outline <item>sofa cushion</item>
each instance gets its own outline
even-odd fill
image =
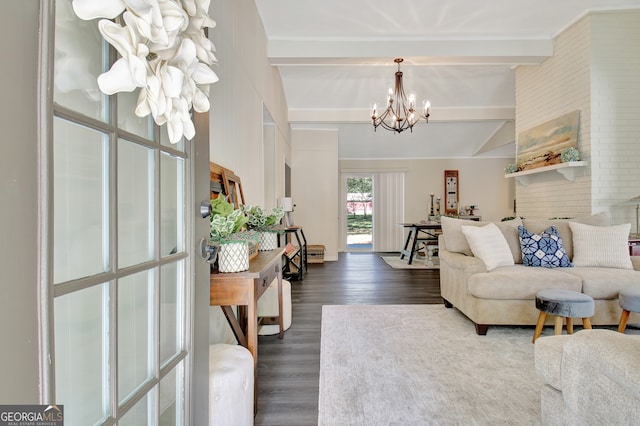
[[[550,227],[540,234],[532,233],[522,226],[518,226],[518,231],[522,253],[522,264],[526,266],[543,267],[553,268],[558,267],[571,267],[572,265],[564,249],[562,240],[557,231],[555,226]]]
[[[589,266],[610,268],[633,269],[628,249],[628,237],[630,229],[630,224],[626,224],[610,226],[594,226],[578,223],[570,222],[569,224],[573,235],[574,253],[573,262],[575,266]]]
[[[484,226],[490,222],[472,221],[464,220],[442,216],[441,221],[442,234],[444,239],[447,250],[451,252],[464,254],[468,256],[472,256],[472,252],[469,246],[466,238],[462,232],[461,227],[462,225],[475,226]]]
[[[461,226],[484,226],[491,222],[471,221],[443,216],[441,219],[442,233],[447,251],[457,253],[462,253],[468,256],[473,255],[466,238],[462,232]],[[515,263],[521,263],[521,257],[520,244],[517,231],[517,227],[523,223],[520,217],[509,221],[497,222],[495,224],[503,234],[512,254]]]
[[[617,299],[619,291],[626,288],[636,288],[640,287],[640,271],[621,269],[590,267],[577,267],[565,269],[562,272],[576,276],[582,281],[582,292],[592,297],[597,300],[604,299]]]
[[[482,299],[519,300],[531,300],[533,305],[537,292],[546,289],[566,289],[580,292],[582,287],[582,281],[580,277],[566,273],[565,269],[533,268],[520,265],[498,267],[490,272],[473,274],[468,281],[468,292],[474,296]]]
[[[494,223],[490,223],[481,227],[462,225],[461,228],[462,232],[465,236],[474,256],[478,258],[484,262],[488,272],[499,266],[506,266],[514,264],[513,256],[503,234]]]
[[[570,260],[573,259],[573,241],[572,234],[568,221],[596,226],[605,226],[610,224],[609,216],[605,213],[600,213],[588,216],[571,219],[523,219],[523,226],[533,233],[541,233],[553,225],[555,225],[559,234],[563,241],[564,248]]]

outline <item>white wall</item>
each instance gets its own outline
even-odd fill
[[[246,204],[266,205],[263,181],[265,177],[263,133],[264,108],[268,111],[274,123],[275,162],[274,168],[276,184],[282,184],[276,191],[276,198],[284,195],[283,179],[285,158],[290,159],[290,135],[285,97],[280,76],[276,68],[269,65],[267,58],[267,39],[253,0],[222,0],[212,2],[210,14],[218,25],[209,32],[216,49],[216,55],[219,63],[213,68],[221,80],[211,86],[211,160],[235,172],[241,178]]]
[[[637,166],[640,156],[639,142],[640,126],[637,116],[640,111],[640,75],[637,71],[640,63],[640,11],[592,12],[556,37],[554,56],[538,66],[520,66],[516,71],[516,134],[570,111],[580,110],[578,146],[582,159],[589,161],[573,183],[554,173],[535,176],[528,187],[516,185],[518,213],[526,217],[580,216],[603,211],[610,213],[613,223],[635,222],[633,208],[618,206],[622,202],[640,193],[640,170]]]
[[[291,184],[293,201],[296,206],[294,214],[295,224],[303,227],[308,244],[321,244],[325,246],[324,260],[329,261],[335,261],[338,257],[338,237],[339,223],[338,219],[339,211],[338,202],[339,198],[338,149],[338,130],[316,130],[294,129],[291,134],[293,147],[292,156],[292,180]]]
[[[582,159],[590,162],[590,119],[591,115],[590,78],[590,66],[591,58],[589,46],[590,26],[588,17],[582,19],[556,38],[554,45],[554,56],[538,66],[520,66],[516,70],[516,141],[521,133],[546,121],[575,110],[580,110],[580,121],[578,137],[578,147]],[[591,214],[591,186],[590,167],[585,167],[580,176],[570,183],[557,173],[549,173],[535,176],[527,187],[516,183],[517,210],[519,215],[530,218],[537,217],[567,217]]]
[[[221,0],[211,3],[210,15],[218,24],[208,32],[216,48],[217,65],[213,68],[221,80],[211,86],[210,95],[211,107],[210,114],[210,160],[231,170],[240,177],[246,204],[265,206],[272,201],[266,199],[264,182],[265,178],[274,182],[276,186],[269,198],[284,196],[284,161],[290,158],[289,127],[282,83],[277,69],[268,64],[266,50],[266,37],[253,0]],[[228,325],[219,308],[210,308],[210,342],[233,340]],[[266,108],[273,124],[268,143],[264,144],[264,112]],[[274,164],[270,167],[265,167],[265,149],[273,150],[266,155],[273,158]]]
[[[514,185],[513,179],[504,179],[504,168],[508,163],[513,163],[514,159],[494,158],[478,158],[462,159],[449,159],[382,160],[339,160],[340,171],[361,172],[388,170],[406,170],[405,181],[405,222],[426,220],[430,206],[430,194],[434,192],[434,198],[443,198],[444,188],[444,170],[459,170],[459,200],[461,206],[474,204],[480,207],[477,214],[481,215],[483,220],[499,220],[504,217],[513,215]],[[440,211],[445,211],[443,205]]]
[[[640,166],[640,106],[640,10],[623,12],[595,13],[591,15],[591,99],[591,141],[592,209],[597,211],[608,208],[614,224],[630,222],[635,233],[635,209],[631,206],[622,206],[618,204],[640,194]]]

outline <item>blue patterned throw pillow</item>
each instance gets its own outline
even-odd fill
[[[522,226],[518,226],[518,231],[521,247],[523,265],[528,266],[553,268],[558,267],[571,267],[573,266],[563,246],[562,240],[555,226],[550,227],[540,234],[536,234],[532,233]]]

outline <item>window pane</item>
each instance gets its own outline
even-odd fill
[[[159,422],[160,426],[183,425],[182,415],[184,402],[184,383],[183,366],[184,362],[182,362],[161,380],[160,385],[160,392],[159,411],[160,409]]]
[[[58,283],[73,279],[96,274],[108,270],[108,197],[107,136],[97,131],[56,118],[54,124],[54,282]]]
[[[137,102],[139,91],[138,89],[132,92],[119,92],[117,95],[118,123],[118,127],[125,130],[151,140],[153,139],[153,122],[151,114],[145,117],[139,117],[134,113],[137,106]]]
[[[55,348],[56,402],[65,405],[65,420],[66,424],[87,425],[95,424],[108,415],[108,405],[102,402],[108,400],[108,390],[107,383],[103,383],[103,378],[108,375],[107,349],[105,345],[108,337],[107,327],[109,319],[108,310],[108,284],[103,284],[55,298],[54,302],[55,328]]]
[[[183,189],[184,175],[184,169],[183,160],[164,153],[161,156],[160,172],[161,178],[160,186],[161,194],[160,202],[161,208],[160,214],[161,226],[161,256],[183,251],[184,249],[183,234],[183,203],[184,193]]]
[[[161,366],[182,350],[183,346],[184,315],[180,308],[183,306],[184,297],[183,270],[184,261],[163,265],[161,269],[160,294],[160,354]]]
[[[153,259],[154,212],[153,207],[154,158],[152,150],[144,147],[121,139],[118,143],[118,263],[120,268],[132,265]]]
[[[118,426],[129,426],[154,425],[154,420],[153,400],[154,390],[153,390],[139,400],[118,422]]]
[[[135,390],[153,376],[154,367],[153,362],[153,343],[155,334],[153,324],[153,271],[144,271],[118,280],[118,306],[117,310],[118,328],[118,395],[120,403],[128,399]]]
[[[106,68],[103,60],[106,56],[107,45],[103,41],[95,21],[84,21],[78,18],[72,10],[71,1],[57,1],[56,7],[55,48],[54,71],[54,102],[78,112],[96,119],[108,121],[106,103],[108,98],[100,92],[97,82],[97,78]]]

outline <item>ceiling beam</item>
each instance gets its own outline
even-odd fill
[[[423,65],[452,64],[511,64],[515,65],[538,64],[553,55],[553,41],[549,39],[521,40],[406,40],[402,39],[380,40],[313,40],[277,39],[268,41],[268,55],[270,63],[275,66],[294,65],[351,65],[355,64],[370,65],[388,65],[388,58],[403,57],[408,64]]]
[[[288,121],[291,123],[369,123],[371,114],[370,109],[296,109],[290,108],[288,111]],[[511,121],[515,119],[515,108],[511,107],[489,107],[485,108],[432,108],[429,122],[484,121]]]

